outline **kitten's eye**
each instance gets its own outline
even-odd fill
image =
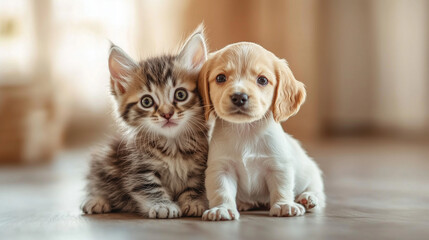
[[[149,108],[153,106],[154,102],[152,97],[148,95],[146,95],[142,97],[141,101],[141,105],[145,108]]]
[[[268,79],[264,76],[259,76],[257,80],[257,83],[262,86],[264,86],[268,84]]]
[[[175,95],[174,96],[175,100],[180,101],[185,101],[187,99],[188,95],[187,91],[185,90],[186,89],[180,88],[175,91]]]
[[[217,74],[216,81],[217,83],[221,83],[226,82],[227,79],[225,75],[223,74],[219,74],[218,76]]]

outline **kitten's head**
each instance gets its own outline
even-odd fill
[[[199,72],[203,64],[207,59],[207,50],[202,28],[199,28],[187,41],[178,55],[166,55],[147,59],[137,63],[118,47],[113,45],[110,50],[109,61],[109,68],[111,76],[111,90],[117,104],[117,110],[121,120],[130,128],[139,132],[155,133],[170,137],[174,137],[183,132],[187,132],[191,129],[201,129],[203,115],[201,103],[197,88],[197,81]]]

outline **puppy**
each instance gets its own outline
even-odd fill
[[[286,61],[277,57],[257,44],[244,42],[230,45],[216,52],[212,53],[200,72],[198,87],[204,102],[206,118],[215,121],[211,137],[205,183],[210,209],[204,212],[202,220],[229,220],[240,219],[238,210],[244,210],[263,205],[270,206],[270,216],[299,216],[312,209],[323,207],[325,203],[324,188],[320,170],[316,164],[306,153],[297,141],[284,132],[279,122],[284,121],[298,112],[306,97],[306,92],[303,84],[295,79]]]

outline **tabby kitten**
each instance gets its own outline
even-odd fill
[[[208,147],[207,132],[202,106],[196,85],[199,71],[208,56],[203,33],[198,29],[188,40],[178,55],[154,57],[137,63],[117,46],[112,46],[110,50],[109,67],[111,78],[111,90],[115,100],[119,121],[123,128],[123,132],[101,151],[92,158],[87,188],[88,197],[82,208],[86,214],[104,213],[114,211],[136,212],[150,218],[174,218],[182,216],[201,216],[208,206],[205,194],[204,181]]]

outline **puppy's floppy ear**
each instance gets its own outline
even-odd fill
[[[204,35],[204,27],[201,23],[194,32],[188,39],[181,50],[179,54],[178,59],[181,65],[185,68],[191,71],[198,72],[207,59],[208,52],[206,42]]]
[[[120,48],[112,43],[109,53],[108,63],[111,79],[111,89],[112,93],[116,96],[124,94],[126,92],[129,82],[130,77],[133,73],[133,70],[138,67],[138,64],[130,57]]]
[[[276,69],[277,84],[273,100],[272,109],[275,122],[285,121],[290,117],[294,115],[299,111],[300,107],[304,102],[306,97],[306,92],[304,84],[296,80],[285,59],[277,60],[275,65]]]
[[[209,121],[209,117],[212,110],[212,104],[209,93],[209,80],[208,78],[210,73],[209,68],[210,70],[210,60],[203,65],[203,66],[199,74],[198,83],[198,89],[203,101],[205,115],[205,119]]]

